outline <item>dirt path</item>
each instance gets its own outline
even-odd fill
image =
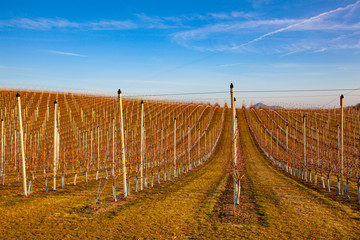
[[[238,112],[240,124],[241,138],[244,149],[247,167],[247,172],[251,182],[258,206],[258,210],[262,215],[264,226],[259,229],[266,236],[278,239],[281,238],[301,238],[305,239],[314,238],[349,238],[360,239],[360,221],[359,214],[347,207],[339,203],[335,202],[287,177],[274,168],[269,163],[258,150],[247,126],[243,111]]]

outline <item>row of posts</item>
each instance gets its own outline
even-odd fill
[[[344,149],[344,116],[343,101],[344,97],[342,94],[340,97],[340,124],[337,125],[338,132],[339,166],[340,183],[338,180],[338,195],[344,195],[344,153],[343,155]],[[308,181],[307,164],[307,140],[306,129],[307,123],[305,114],[302,118],[303,146],[303,174],[302,176],[305,181]],[[289,147],[288,142],[289,134],[288,125],[286,122],[286,127],[285,131],[286,137],[286,143],[287,161],[285,169],[287,171],[289,171],[289,165],[288,167],[289,157]],[[317,150],[319,156],[319,132],[317,129]],[[277,153],[278,151],[278,132],[277,133]],[[266,135],[264,132],[264,142],[266,146],[265,135]],[[310,182],[311,180],[311,170],[309,173]],[[272,140],[272,130],[271,132],[271,138]],[[348,194],[347,192],[347,197],[349,197]],[[271,139],[271,144],[273,143]],[[360,196],[359,199],[360,202]],[[271,148],[272,149],[272,144]],[[278,127],[277,130],[278,131]]]
[[[53,157],[53,189],[56,190],[57,184],[57,172],[59,167],[60,137],[59,129],[60,121],[60,116],[58,113],[58,104],[56,100],[54,102],[54,129],[53,150],[54,148]],[[120,126],[121,148],[122,160],[123,184],[124,198],[128,197],[128,188],[126,170],[124,131],[122,97],[120,88],[118,91],[118,99],[120,119]],[[24,136],[22,123],[21,100],[19,92],[16,96],[18,101],[20,138],[21,145],[22,167],[22,171],[24,195],[27,196],[30,194],[30,189],[27,188],[25,159],[24,144]],[[144,102],[141,100],[141,127],[140,150],[140,190],[143,190],[144,182],[143,170],[144,160],[145,137],[144,136],[145,129],[144,118]],[[115,167],[115,144],[113,144],[112,174],[113,180],[113,185],[112,187],[114,200],[117,202],[115,188],[116,182],[114,165]],[[176,148],[176,144],[174,144],[173,159],[174,171],[174,176],[177,176],[176,160],[177,155]],[[191,142],[188,136],[188,170],[191,170],[190,151],[190,146]],[[177,119],[174,117],[174,143],[176,143],[177,139],[176,131],[177,125]],[[113,141],[115,138],[115,118],[113,118]],[[188,133],[190,137],[191,128],[188,125]],[[74,178],[74,186],[76,182],[77,173]],[[85,172],[85,181],[87,181],[87,172]],[[46,190],[47,192],[47,179],[45,181]],[[62,187],[64,180],[62,177]],[[4,123],[2,120],[2,126]],[[4,129],[3,125],[1,129]],[[97,173],[97,179],[98,177],[98,171]]]

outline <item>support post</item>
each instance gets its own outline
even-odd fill
[[[115,118],[113,118],[113,122],[112,135],[113,145],[112,154],[113,152],[112,161],[112,170],[113,184],[112,188],[113,192],[113,197],[115,202],[117,202],[116,193],[116,185],[115,168]]]
[[[303,173],[305,181],[307,181],[306,168],[306,159],[307,161],[306,156],[306,117],[307,116],[303,115],[303,152],[304,168]]]
[[[341,192],[341,195],[344,195],[343,180],[344,173],[343,164],[343,152],[344,138],[343,127],[344,123],[343,112],[343,102],[344,96],[342,95],[341,94],[340,99],[341,112],[340,135],[340,166],[341,184],[340,188]]]
[[[1,133],[1,171],[2,185],[4,185],[4,177],[5,173],[4,166],[4,121],[5,120],[1,119],[1,124],[2,128]]]
[[[176,171],[177,173],[176,164],[176,116],[174,119],[174,144],[173,148],[174,146],[173,159],[174,173],[174,177],[176,177],[177,176]]]
[[[97,146],[98,144],[97,149],[97,175],[96,180],[98,180],[98,175],[100,168],[100,129],[98,125],[97,128]]]
[[[188,171],[191,170],[191,154],[190,149],[191,151],[190,144],[190,140],[191,142],[190,135],[191,131],[190,130],[190,125],[188,125]]]
[[[128,194],[127,188],[126,169],[126,164],[125,145],[124,130],[123,117],[123,113],[122,102],[121,91],[119,88],[118,93],[119,102],[120,112],[120,122],[121,134],[120,132],[121,138],[121,144],[122,156],[123,174],[123,184],[124,198],[126,198]]]
[[[289,160],[289,150],[288,139],[289,133],[288,129],[289,129],[287,122],[286,124],[286,150],[287,154],[286,159],[286,171],[288,171],[288,167],[289,163],[288,164]]]
[[[236,117],[236,110],[234,94],[234,87],[232,83],[230,85],[231,109],[232,113],[232,147],[233,163],[232,161],[233,167],[233,186],[234,190],[233,203],[233,212],[234,216],[236,214],[235,210],[236,210],[235,204],[237,203],[237,185],[236,172],[237,158],[236,139],[236,121],[235,123]]]
[[[17,97],[18,105],[19,122],[20,134],[21,147],[22,161],[22,168],[23,186],[24,196],[28,196],[27,188],[26,175],[26,164],[25,160],[24,141],[24,136],[22,123],[21,104],[20,94],[18,92],[16,96]]]
[[[142,100],[141,102],[141,131],[140,142],[141,140],[140,147],[140,189],[142,192],[143,188],[143,165],[144,151],[143,147],[144,149],[144,105]]]
[[[54,148],[53,165],[53,189],[56,190],[56,184],[57,166],[57,132],[57,103],[55,99],[54,104]]]

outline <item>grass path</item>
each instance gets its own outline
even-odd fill
[[[125,239],[140,238],[152,239],[157,238],[211,238],[215,231],[212,224],[208,220],[220,192],[218,187],[225,184],[226,168],[224,162],[228,162],[231,155],[231,148],[222,146],[230,146],[230,119],[226,118],[225,130],[219,143],[220,146],[206,164],[191,172],[186,176],[178,179],[174,182],[154,190],[153,194],[148,194],[126,205],[118,205],[110,211],[100,214],[94,214],[89,211],[80,211],[88,203],[92,196],[87,196],[90,192],[85,188],[78,191],[71,191],[67,193],[36,196],[9,202],[0,206],[1,217],[0,222],[1,235],[7,238],[100,238],[108,239],[117,238]],[[222,111],[218,111],[217,121],[220,117]]]
[[[270,165],[269,161],[265,159],[256,146],[254,140],[251,135],[245,119],[244,112],[238,111],[239,116],[241,137],[247,166],[247,172],[251,182],[258,206],[258,210],[263,216],[264,226],[259,229],[265,235],[274,239],[285,238],[300,238],[304,239],[319,238],[341,238],[360,239],[360,221],[359,214],[347,207],[341,204],[331,200],[301,184],[292,179],[287,177]]]

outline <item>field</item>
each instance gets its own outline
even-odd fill
[[[76,238],[129,239],[229,239],[239,238],[260,239],[310,238],[345,239],[360,239],[359,173],[360,169],[360,127],[359,110],[344,109],[343,131],[341,131],[341,113],[339,109],[334,110],[275,109],[237,108],[201,103],[138,99],[122,97],[121,92],[113,97],[53,92],[18,91],[2,90],[0,94],[0,103],[2,123],[1,148],[1,163],[2,183],[0,187],[0,239],[72,239]]]

